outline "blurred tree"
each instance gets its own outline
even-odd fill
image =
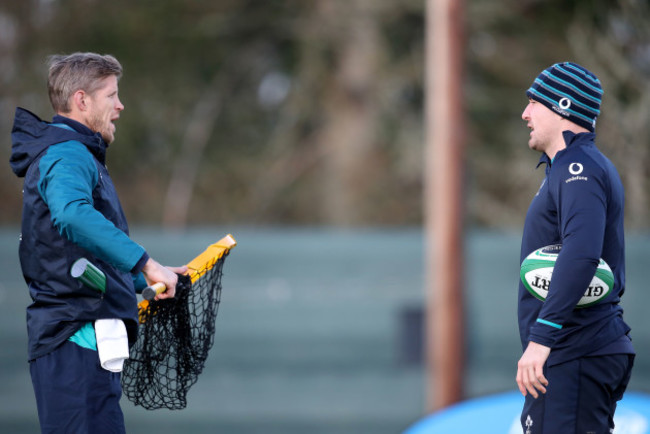
[[[48,120],[51,115],[45,89],[45,59],[48,54],[88,50],[117,55],[126,70],[119,89],[126,109],[117,126],[117,138],[110,151],[108,163],[131,221],[172,225],[230,223],[371,225],[422,223],[423,80],[424,1],[418,0],[320,0],[314,1],[156,0],[103,2],[96,0],[0,0],[0,131],[8,144],[0,149],[0,159],[9,160],[9,135],[15,106],[24,106]],[[524,91],[539,71],[554,62],[569,59],[586,65],[601,77],[606,91],[598,132],[600,145],[619,167],[628,192],[628,223],[634,227],[648,227],[648,115],[650,47],[648,2],[640,0],[485,0],[467,3],[466,104],[469,116],[467,158],[467,204],[469,223],[493,227],[521,226],[524,211],[541,177],[532,172],[537,157],[526,148],[526,129],[519,117],[525,102]],[[17,222],[20,216],[21,182],[7,170],[0,171],[0,193],[6,200],[0,211],[0,222]]]

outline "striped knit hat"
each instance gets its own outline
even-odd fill
[[[600,82],[596,76],[586,69],[574,63],[566,62],[555,64],[542,72],[535,80],[526,93],[529,98],[539,102],[568,120],[587,129],[591,132],[595,131],[596,119],[600,112],[600,106],[603,93]]]

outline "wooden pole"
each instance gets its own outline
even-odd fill
[[[462,0],[427,0],[426,13],[426,99],[425,106],[426,136],[425,159],[425,179],[426,271],[427,299],[426,314],[426,343],[427,409],[432,412],[461,400],[463,396],[464,348],[464,316],[462,289],[463,252],[462,173],[463,148],[462,73],[463,46],[462,39]]]

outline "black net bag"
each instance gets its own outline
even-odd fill
[[[224,262],[231,248],[236,244],[233,238],[229,235],[209,248],[188,264],[188,274],[179,276],[175,298],[160,300],[143,300],[139,305],[140,330],[136,342],[130,350],[130,357],[125,361],[122,377],[123,392],[130,401],[149,410],[165,408],[170,409],[184,409],[187,404],[187,394],[191,386],[195,384],[203,369],[214,340],[216,319],[220,302],[222,273]]]

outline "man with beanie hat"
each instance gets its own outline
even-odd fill
[[[526,93],[530,101],[521,116],[530,130],[528,146],[542,154],[538,165],[545,164],[545,176],[528,210],[523,231],[520,262],[539,247],[561,244],[546,300],[538,300],[519,282],[518,315],[523,354],[518,363],[516,382],[525,399],[521,420],[524,434],[551,433],[612,433],[614,428],[614,411],[628,384],[634,359],[634,351],[628,334],[631,328],[623,321],[623,311],[619,304],[625,289],[624,234],[623,222],[624,190],[616,168],[595,146],[595,128],[603,91],[599,80],[593,73],[575,63],[565,62],[550,66],[538,76]],[[588,287],[601,257],[610,267],[614,276],[614,285],[610,293],[596,304],[582,308],[575,307]]]

